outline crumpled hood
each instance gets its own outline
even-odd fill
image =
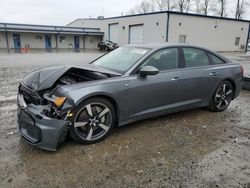
[[[71,68],[76,68],[86,70],[94,71],[102,73],[106,73],[112,75],[122,75],[118,73],[104,68],[103,68],[89,64],[85,65],[83,66],[85,67],[73,66],[68,66],[66,65],[43,68],[36,70],[30,73],[25,76],[22,82],[27,86],[32,89],[38,91],[46,89],[51,88],[58,79]]]

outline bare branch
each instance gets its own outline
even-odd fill
[[[173,10],[174,7],[173,0],[153,0],[156,6],[156,10],[159,11],[167,11],[165,10],[169,11]]]
[[[129,12],[129,14],[145,13],[154,12],[155,10],[155,6],[153,2],[151,1],[147,1],[145,0],[143,1],[139,4],[134,7],[136,8],[131,9]]]
[[[199,14],[201,13],[201,1],[199,0],[195,0],[195,11],[198,15]]]
[[[192,2],[194,1],[190,0],[178,0],[176,3],[176,7],[179,12],[184,12],[188,13],[189,12],[192,5]]]
[[[235,13],[235,19],[242,19],[244,15],[247,11],[250,4],[244,0],[237,0],[237,3]]]
[[[221,17],[225,17],[226,15],[226,8],[227,0],[218,0],[219,6],[218,13],[220,16]]]

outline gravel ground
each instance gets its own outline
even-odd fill
[[[219,113],[213,113],[203,109],[191,110],[131,124],[117,129],[103,142],[92,145],[80,145],[68,139],[56,152],[43,151],[30,146],[18,134],[16,128],[16,98],[17,86],[25,74],[39,67],[58,64],[84,64],[101,55],[100,53],[85,53],[39,54],[0,54],[0,187],[110,187],[240,187],[250,187],[250,92],[242,91],[240,95],[230,106],[226,111]],[[250,55],[226,54],[230,59],[240,61],[247,71],[250,64]]]

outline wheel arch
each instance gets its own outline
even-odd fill
[[[227,81],[231,83],[233,87],[233,93],[234,91],[233,96],[233,100],[235,98],[235,94],[236,86],[235,81],[234,83],[233,79],[229,78],[225,79],[221,82]]]

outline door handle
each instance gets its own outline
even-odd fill
[[[180,77],[175,77],[171,78],[171,81],[177,81],[181,79]]]
[[[215,72],[211,72],[210,71],[209,76],[216,76],[218,74]]]

